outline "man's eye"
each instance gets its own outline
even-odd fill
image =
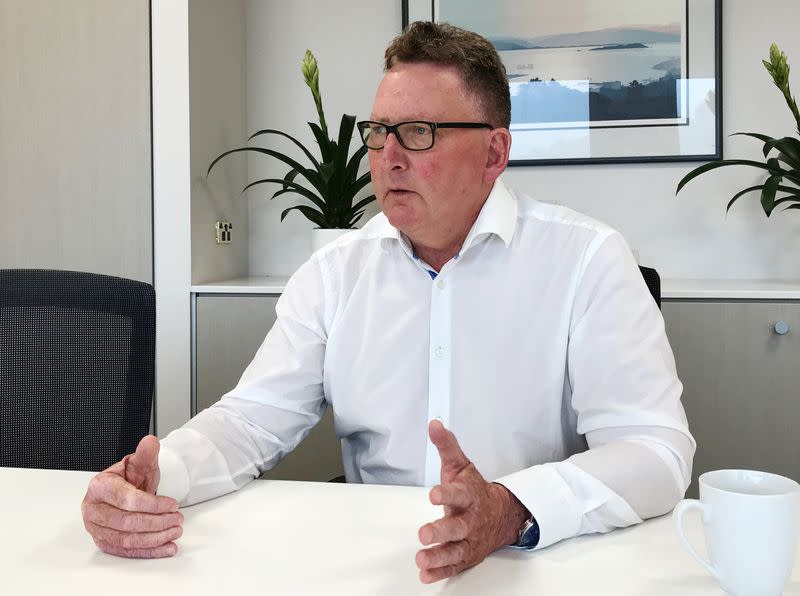
[[[384,126],[373,126],[371,130],[372,134],[379,135],[385,135],[387,131],[386,127]]]
[[[424,136],[428,134],[430,130],[426,127],[422,126],[417,126],[419,127],[415,127],[414,134],[418,136]]]

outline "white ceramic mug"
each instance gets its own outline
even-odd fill
[[[683,499],[673,511],[674,526],[680,542],[694,558],[716,578],[724,590],[734,596],[777,596],[782,593],[793,567],[800,528],[800,485],[793,480],[778,475],[748,470],[716,470],[699,476],[700,499]],[[686,539],[683,529],[683,515],[690,509],[699,509],[701,513],[710,563],[702,559]]]

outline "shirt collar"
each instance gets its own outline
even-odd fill
[[[466,238],[462,248],[462,252],[474,244],[492,235],[497,235],[504,243],[508,247],[513,239],[516,228],[517,218],[517,200],[499,177],[498,177],[477,218]]]
[[[491,191],[464,242],[460,252],[492,235],[497,235],[504,243],[508,247],[513,239],[516,228],[518,206],[516,198],[506,186],[499,176],[495,181]],[[410,255],[411,245],[407,238],[392,225],[384,215],[380,214],[381,219],[377,231],[377,235],[381,240],[381,244],[385,247],[393,240],[398,240]]]

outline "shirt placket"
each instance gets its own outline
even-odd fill
[[[451,380],[451,358],[452,352],[451,331],[452,309],[452,275],[443,275],[444,270],[432,282],[430,320],[428,407],[427,417],[429,421],[440,418],[445,427],[450,428]],[[432,486],[440,482],[441,461],[437,450],[428,437],[426,447],[425,486]]]

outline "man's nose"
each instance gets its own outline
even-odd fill
[[[388,134],[382,150],[382,156],[386,165],[392,168],[401,167],[405,167],[407,155],[406,154],[407,150],[403,148],[398,139],[395,132]]]

